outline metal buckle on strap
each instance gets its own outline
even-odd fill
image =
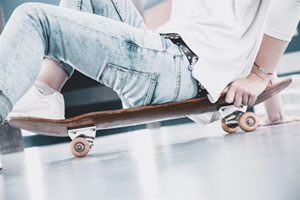
[[[194,66],[197,62],[199,58],[197,56],[193,56],[191,64],[188,66],[188,69],[191,71],[193,71]]]
[[[168,33],[164,34],[159,34],[163,37],[167,39],[170,39],[171,41],[172,42],[180,48],[188,60],[188,62],[191,64],[188,67],[188,68],[191,72],[193,69],[193,67],[197,62],[199,58],[186,44],[183,40],[179,34],[175,33]]]

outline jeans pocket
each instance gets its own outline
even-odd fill
[[[158,33],[152,31],[146,30],[140,30],[145,32],[146,37],[143,37],[145,36],[140,34],[134,35],[136,34],[132,35],[125,39],[125,42],[130,49],[130,51],[137,51],[150,50],[153,52],[151,53],[162,52],[166,52],[167,47],[167,43],[165,39],[161,37]]]
[[[154,73],[142,72],[130,69],[116,65],[112,64],[107,64],[101,76],[99,81],[103,84],[111,88],[118,94],[121,99],[124,108],[144,106],[149,105],[152,99],[157,81],[158,75]]]

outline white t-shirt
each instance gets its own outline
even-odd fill
[[[192,73],[194,78],[198,80],[206,89],[209,93],[209,98],[212,103],[216,102],[224,88],[230,83],[236,79],[246,77],[250,72],[260,46],[264,31],[270,0],[242,0],[238,1],[234,0],[173,0],[171,17],[170,21],[157,29],[161,33],[179,33],[184,41],[199,58],[198,62],[194,65]]]

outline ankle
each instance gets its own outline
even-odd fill
[[[60,92],[58,91],[46,84],[38,80],[35,80],[37,81],[33,84],[40,90],[41,90],[41,92],[45,95],[51,95],[55,93],[56,92]]]

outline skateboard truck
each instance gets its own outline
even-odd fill
[[[226,105],[218,108],[218,112],[219,112],[222,118],[222,126],[223,130],[229,133],[236,133],[239,129],[240,128],[245,131],[248,132],[256,130],[257,126],[259,125],[257,116],[254,113],[250,112],[246,112],[247,108],[247,106],[245,106],[241,105],[240,107],[236,107],[233,105]]]
[[[88,127],[72,129],[69,129],[68,132],[69,137],[72,139],[71,146],[71,151],[74,156],[79,157],[83,157],[87,155],[90,149],[94,144],[94,140],[96,135],[96,126],[92,126]]]

